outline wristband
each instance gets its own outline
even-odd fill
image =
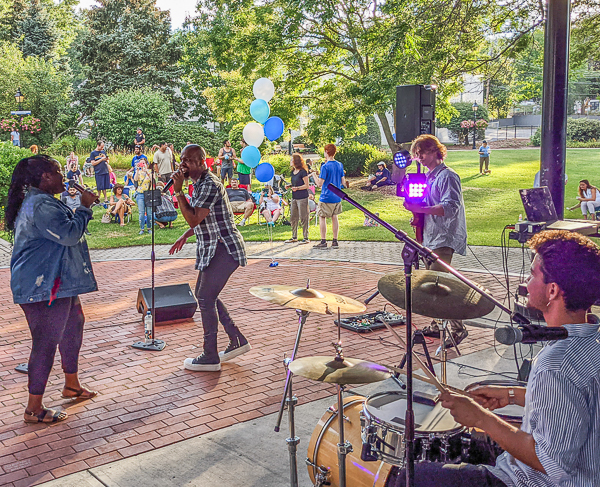
[[[513,388],[509,388],[508,391],[508,401],[509,405],[513,405],[516,404],[515,401],[515,391]]]
[[[180,191],[175,192],[174,194],[177,198],[177,196],[181,196],[185,197],[185,193],[184,192],[180,190]]]

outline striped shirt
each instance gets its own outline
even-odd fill
[[[244,241],[242,236],[235,225],[233,212],[224,188],[220,181],[211,171],[206,171],[193,185],[194,189],[190,204],[194,207],[206,208],[210,210],[206,218],[195,227],[194,231],[197,241],[197,252],[196,269],[202,271],[207,267],[215,254],[218,243],[223,241],[229,253],[241,266],[245,266],[247,262]]]
[[[456,172],[442,163],[427,173],[427,183],[429,187],[426,200],[426,205],[431,206],[441,205],[444,210],[444,216],[424,214],[423,245],[433,250],[443,247],[451,247],[457,254],[466,255],[467,237],[466,217],[460,178]]]
[[[551,342],[536,355],[527,387],[523,423],[521,429],[532,435],[536,444],[535,448],[538,459],[545,469],[546,474],[534,470],[505,452],[497,459],[495,467],[489,469],[508,486],[529,487],[548,487],[552,486],[571,487],[591,487],[600,485],[600,331],[596,316],[589,316],[594,319],[594,324],[568,324],[563,326],[568,330],[569,339]]]

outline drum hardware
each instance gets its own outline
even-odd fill
[[[307,280],[306,288],[298,288],[294,286],[275,285],[267,286],[255,286],[249,290],[251,294],[261,299],[290,308],[295,308],[298,315],[298,329],[291,358],[284,357],[284,366],[286,370],[286,378],[284,390],[274,431],[279,432],[284,409],[288,409],[289,436],[286,440],[290,458],[290,487],[298,487],[297,454],[297,447],[300,441],[295,432],[295,426],[294,411],[298,401],[292,392],[292,373],[291,366],[295,359],[298,349],[304,325],[310,312],[315,312],[323,314],[332,314],[329,308],[338,310],[338,322],[341,318],[339,313],[355,313],[364,311],[366,308],[362,303],[344,296],[310,288],[310,280]],[[340,334],[338,326],[338,343]]]
[[[404,308],[406,312],[406,378],[407,394],[405,419],[406,435],[405,439],[406,449],[406,487],[414,487],[414,467],[415,427],[413,403],[413,366],[412,327],[413,297],[412,288],[413,266],[418,263],[420,257],[428,264],[438,263],[448,274],[436,275],[433,281],[425,282],[419,278],[427,272],[431,278],[434,271],[415,270],[415,292],[416,300],[415,312],[436,318],[453,319],[467,319],[471,316],[476,317],[484,316],[493,310],[494,304],[502,310],[512,316],[512,320],[520,324],[525,324],[529,321],[519,313],[514,313],[476,283],[467,278],[451,266],[442,261],[434,252],[408,236],[406,232],[397,229],[389,224],[348,196],[335,185],[329,184],[328,189],[333,193],[348,202],[374,221],[394,234],[396,238],[404,243],[402,257],[404,265],[402,286],[399,285],[400,278],[396,272],[393,278],[384,277],[378,281],[378,289],[387,300]],[[448,295],[458,286],[441,285],[441,282],[446,282],[446,277],[456,278],[471,291],[462,294],[463,299],[448,299]],[[425,372],[441,391],[446,391],[434,375],[424,367]],[[387,329],[392,328],[386,323]]]
[[[445,342],[447,333],[458,355],[460,356],[462,355],[455,340],[449,327],[449,320],[442,320],[441,333],[441,341],[440,345],[436,351],[435,355],[438,356],[441,352],[441,379],[442,383],[447,384],[447,352]]]
[[[424,354],[426,358],[427,364],[431,372],[435,374],[435,371],[427,346],[424,335],[421,330],[416,330],[413,334],[413,345],[420,344],[423,346]],[[406,362],[406,353],[405,353],[398,367],[403,369]]]

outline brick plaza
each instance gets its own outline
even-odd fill
[[[65,422],[52,425],[26,425],[22,419],[27,397],[27,376],[13,370],[17,364],[28,361],[30,337],[23,313],[6,291],[0,298],[1,330],[0,351],[0,485],[18,486],[32,485],[152,450],[189,438],[278,411],[285,377],[282,361],[284,353],[291,354],[297,329],[297,317],[294,310],[272,305],[249,294],[247,289],[258,284],[292,284],[302,287],[310,277],[311,287],[363,300],[374,291],[378,280],[383,274],[400,270],[399,266],[361,263],[287,260],[270,269],[268,260],[251,260],[248,266],[235,272],[221,295],[233,318],[252,343],[253,351],[223,365],[221,372],[200,373],[183,370],[183,360],[201,353],[202,328],[199,311],[192,320],[157,327],[157,337],[167,342],[167,348],[161,352],[138,351],[129,347],[133,342],[143,339],[143,326],[135,305],[138,289],[150,286],[150,262],[130,260],[94,263],[94,269],[101,291],[81,296],[86,318],[86,328],[80,359],[80,375],[84,385],[100,391],[100,395],[92,400],[75,403],[61,399],[62,379],[58,354],[45,396],[46,406],[65,409],[70,416]],[[404,354],[385,329],[363,335],[342,329],[345,356],[388,364],[398,364]],[[312,313],[305,326],[298,356],[329,355],[337,333],[332,317]],[[170,259],[156,262],[156,286],[188,282],[193,288],[196,277],[192,259]],[[293,389],[301,404],[334,395],[333,386],[297,378]],[[487,348],[492,344],[493,330],[469,327],[469,336],[460,349],[466,355]],[[484,285],[498,298],[506,295],[500,283],[489,274],[468,274],[472,278]],[[0,284],[9,290],[10,270],[0,269]],[[368,306],[368,312],[382,309],[385,301],[379,296]],[[227,345],[227,337],[221,329],[219,344],[221,350]],[[429,318],[416,317],[414,325],[421,326],[430,322]],[[430,340],[429,349],[434,352],[440,340]]]

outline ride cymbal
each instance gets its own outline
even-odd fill
[[[367,308],[363,303],[344,296],[311,288],[285,285],[271,285],[267,286],[258,286],[252,287],[249,291],[252,295],[275,304],[278,304],[286,307],[324,314],[333,314],[337,313],[339,308],[341,313],[358,313],[363,311]]]
[[[306,357],[294,360],[289,365],[289,369],[293,374],[313,380],[329,383],[333,383],[341,385],[350,384],[362,384],[382,381],[390,377],[390,372],[386,367],[370,362],[362,360],[349,358],[344,358],[343,361],[331,356],[316,356],[312,357]]]
[[[494,304],[449,273],[427,270],[413,270],[412,275],[412,311],[416,314],[438,319],[464,320],[478,318],[486,315],[494,309]],[[383,297],[391,303],[405,309],[405,281],[404,270],[384,275],[378,282],[378,289]]]

